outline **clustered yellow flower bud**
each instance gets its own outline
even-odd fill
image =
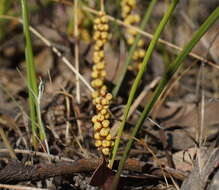
[[[104,12],[100,11],[98,17],[94,21],[94,33],[93,38],[95,42],[94,48],[93,59],[94,64],[91,75],[92,79],[91,85],[96,90],[92,93],[93,103],[96,108],[97,114],[93,116],[92,120],[94,129],[94,133],[95,145],[99,149],[101,150],[104,155],[109,155],[112,147],[114,143],[110,134],[110,124],[109,117],[110,119],[109,106],[112,99],[112,95],[107,91],[107,87],[104,85],[104,81],[106,74],[105,68],[104,53],[104,46],[109,38],[109,30],[108,19]]]
[[[121,3],[122,12],[122,16],[124,20],[125,23],[131,25],[135,25],[139,23],[140,22],[140,18],[139,14],[135,13],[133,13],[136,6],[136,0],[122,0]],[[140,64],[142,60],[143,57],[144,59],[145,52],[143,48],[144,44],[144,42],[141,38],[138,43],[138,45],[133,55],[132,59],[134,62],[135,63],[131,66],[129,66],[130,71],[131,70],[136,68],[138,69],[140,68]],[[126,36],[127,44],[131,46],[134,42],[135,38],[138,32],[132,29],[127,29],[127,34]]]

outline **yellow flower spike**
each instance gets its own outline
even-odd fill
[[[101,140],[96,140],[95,145],[96,147],[100,147],[102,144]]]
[[[109,104],[105,105],[103,105],[103,109],[105,109],[109,110]]]
[[[93,71],[96,71],[97,70],[96,65],[93,65],[92,68]]]
[[[100,87],[103,85],[103,80],[99,79],[96,79],[95,82],[95,87],[99,88]]]
[[[92,88],[93,87],[96,87],[96,83],[94,79],[91,83]]]
[[[106,97],[105,97],[108,101],[112,100],[112,96],[113,97],[111,93],[107,93]]]
[[[99,63],[101,60],[102,59],[98,56],[93,56],[93,62],[95,63]]]
[[[140,20],[140,16],[138,14],[134,14],[136,15],[133,15],[133,19],[135,23],[138,23]]]
[[[104,24],[103,27],[103,31],[108,31],[109,29],[109,25],[108,24]]]
[[[125,18],[125,22],[129,22],[127,23],[132,24],[134,23],[134,18],[132,14],[130,14]]]
[[[112,139],[112,137],[110,133],[106,138],[106,140],[111,141]]]
[[[104,84],[101,88],[101,92],[102,90],[106,92],[107,90],[106,84],[105,86]]]
[[[105,24],[106,23],[108,23],[108,19],[106,15],[105,15],[100,18],[101,22]]]
[[[93,57],[98,57],[99,55],[99,51],[95,51],[93,54]]]
[[[133,65],[129,65],[128,68],[129,71],[132,71],[134,69]]]
[[[128,0],[127,2],[133,9],[136,5],[136,0]]]
[[[139,53],[138,51],[139,55],[140,58],[144,58],[145,54],[145,50],[143,49],[139,49]]]
[[[102,42],[105,44],[107,41],[107,39],[102,39]]]
[[[125,23],[128,24],[133,25],[137,25],[140,21],[140,15],[135,13],[135,10],[134,10],[136,6],[136,0],[121,0],[122,16],[124,20]],[[128,45],[131,46],[134,42],[135,41],[135,37],[137,33],[135,30],[131,29],[127,29],[126,40]],[[139,51],[138,50],[140,48],[144,46],[144,41],[141,39],[140,39],[137,45],[138,48],[135,52],[132,58],[133,61],[139,61],[140,58],[143,58],[143,53]],[[132,70],[137,68],[134,66],[129,66],[128,69],[131,70]]]
[[[104,51],[102,50],[100,51],[98,51],[98,56],[102,58],[104,57]]]
[[[91,41],[91,37],[90,34],[87,29],[81,29],[80,34],[81,34],[81,38],[86,42],[87,42],[87,43]]]
[[[104,109],[100,110],[100,112],[102,115],[106,115],[108,112],[108,110],[103,108]]]
[[[111,143],[111,142],[107,140],[103,140],[102,142],[102,146],[105,147],[110,147]]]
[[[97,104],[96,107],[97,110],[100,111],[104,108],[103,107],[101,104]]]
[[[115,141],[111,141],[111,147],[113,147],[115,143],[113,142]]]
[[[130,36],[127,40],[127,42],[130,46],[131,45],[134,43],[134,37]]]
[[[96,30],[97,32],[98,26],[96,25],[94,25],[94,30]]]
[[[139,57],[138,51],[135,51],[133,54],[132,58],[133,60],[137,60]]]
[[[108,105],[109,104],[109,100],[105,98],[104,97],[101,101],[101,104],[104,105]]]
[[[104,30],[104,26],[101,24],[99,25],[98,26],[98,30],[100,30],[102,32]]]
[[[102,86],[100,90],[100,95],[103,97],[106,95],[107,91],[106,87],[105,89],[104,86]]]
[[[104,120],[104,116],[100,114],[97,115],[97,120],[101,122],[102,121]]]
[[[104,78],[106,75],[106,71],[101,71],[100,74],[100,76]]]
[[[100,70],[104,69],[105,65],[104,62],[99,62],[96,66],[97,69]]]
[[[131,24],[130,20],[129,19],[125,19],[124,22],[126,24]],[[123,18],[125,17],[123,16],[122,14]]]
[[[101,34],[99,31],[96,31],[94,34],[93,38],[94,40],[98,40],[100,38]]]
[[[139,40],[137,45],[139,46],[137,47],[142,47],[144,45],[144,41],[141,39]]]
[[[105,137],[109,134],[110,130],[109,128],[102,128],[100,131],[100,135],[103,137]]]
[[[91,77],[94,78],[98,78],[98,72],[94,71],[91,73]]]
[[[94,50],[97,51],[99,51],[101,48],[101,46],[96,43],[94,46]],[[98,40],[97,39],[97,41],[98,41]],[[101,43],[102,43],[102,42],[101,41]]]
[[[104,128],[108,128],[110,124],[109,120],[104,120],[103,122],[102,120],[102,125]]]
[[[92,122],[95,123],[97,122],[97,115],[96,115],[92,117]]]
[[[101,23],[101,19],[100,18],[96,18],[94,21],[95,26],[96,25]]]
[[[106,14],[102,11],[100,11],[99,14],[100,17],[104,16]]]
[[[102,152],[105,156],[108,156],[110,152],[110,149],[108,148],[104,148],[103,147]]]
[[[92,98],[95,99],[99,96],[99,92],[97,91],[93,91],[92,94]]]
[[[131,10],[131,8],[129,6],[125,5],[124,4],[123,11],[124,15],[128,15]]]
[[[103,47],[104,43],[103,44],[102,40],[97,40],[96,42],[96,46],[99,48]]]
[[[108,32],[102,32],[101,34],[101,38],[105,40],[107,40],[109,37]]]
[[[95,100],[95,104],[100,104],[101,102],[101,100],[102,98],[98,96],[99,97],[95,98],[94,102]]]
[[[97,131],[101,129],[102,127],[101,123],[99,122],[95,122],[94,125],[94,130]],[[101,134],[101,136],[102,136],[102,135]]]
[[[96,132],[94,135],[94,137],[96,140],[100,140],[101,138],[100,134],[98,133],[100,132]]]
[[[92,101],[93,105],[96,105],[96,103],[94,99]]]
[[[108,113],[104,115],[104,119],[109,119],[110,115],[109,113]]]
[[[109,104],[112,97],[111,93],[107,93],[107,88],[104,84],[104,79],[106,75],[104,57],[105,57],[104,52],[104,44],[108,41],[109,37],[108,29],[109,31],[108,19],[104,12],[99,12],[99,18],[94,20],[94,29],[95,31],[93,37],[95,41],[93,57],[94,66],[92,67],[92,71],[91,76],[93,79],[91,84],[96,90],[92,93],[93,103],[96,108],[97,115],[94,117],[92,119],[94,130],[96,133],[94,134],[95,142],[95,146],[99,148],[103,153],[105,155],[109,155],[110,151],[109,147],[111,146],[111,136],[109,135],[110,129],[110,123],[108,119],[110,117],[109,112]]]
[[[128,33],[132,35],[136,35],[137,33],[137,31],[133,29],[131,29],[131,28],[127,30]]]

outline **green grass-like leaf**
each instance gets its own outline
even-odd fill
[[[132,132],[131,137],[136,137],[137,134],[146,118],[147,118],[154,105],[157,101],[159,97],[174,74],[182,64],[183,61],[186,57],[191,51],[201,38],[207,31],[216,21],[219,17],[219,5],[206,20],[194,35],[192,39],[187,44],[184,48],[182,52],[178,55],[174,62],[169,65],[167,69],[167,72],[165,72],[162,79],[156,89],[151,99],[144,109]],[[117,185],[119,180],[119,178],[125,162],[127,158],[132,145],[134,140],[134,138],[130,138],[125,148],[125,150],[121,160],[120,161],[118,169],[116,176],[114,180],[114,184]]]
[[[29,99],[30,115],[32,131],[33,145],[35,149],[38,149],[38,145],[36,137],[38,136],[38,126],[39,128],[39,135],[41,140],[43,141],[47,138],[45,132],[41,118],[40,106],[38,89],[37,86],[36,72],[33,57],[33,52],[32,48],[31,37],[29,29],[29,14],[28,9],[27,0],[21,0],[22,10],[23,25],[23,29],[25,37],[25,54],[27,69],[27,75],[28,91]]]
[[[10,0],[1,0],[0,3],[0,15],[3,15],[7,13],[11,5],[12,1]],[[6,23],[7,22],[3,21],[3,19],[0,19],[0,40],[4,37],[5,33],[5,32],[6,26],[5,28]]]
[[[115,81],[116,84],[115,87],[112,92],[113,97],[116,97],[118,93],[124,78],[127,71],[128,65],[131,63],[133,55],[135,51],[139,40],[140,40],[141,36],[140,32],[136,37],[135,40],[128,53],[128,57],[127,55],[125,62],[122,67],[118,77]],[[141,24],[140,27],[141,30],[144,30],[151,16],[152,12],[153,9],[157,1],[158,0],[152,0],[149,5],[148,9],[146,11]]]
[[[31,39],[29,28],[29,14],[28,10],[27,1],[25,0],[21,0],[22,11],[23,25],[23,29],[25,37],[25,54],[27,69],[27,78],[28,88],[29,100],[30,114],[32,130],[33,145],[36,150],[37,148],[37,138],[36,140],[37,132],[37,123],[36,104],[35,98],[38,94],[37,83],[36,79],[36,75],[35,66],[33,60],[33,55]]]
[[[110,165],[108,166],[112,167],[114,162],[119,145],[121,136],[125,125],[129,110],[135,95],[137,89],[144,72],[146,70],[148,62],[152,54],[156,44],[162,32],[174,10],[178,1],[179,0],[173,0],[165,14],[158,27],[157,28],[153,37],[146,52],[143,62],[137,75],[131,89],[127,104],[126,105],[121,124],[119,128],[117,136],[114,147],[112,153],[112,157],[110,161]]]

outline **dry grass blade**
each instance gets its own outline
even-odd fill
[[[72,65],[67,59],[68,58],[64,57],[58,49],[52,46],[52,44],[38,32],[32,27],[30,27],[30,31],[34,34],[40,39],[49,47],[50,47],[55,54],[68,66],[70,70],[72,70],[75,75],[78,76],[78,77],[85,85],[90,91],[93,91],[93,89],[85,79]]]
[[[78,25],[78,0],[75,0],[74,9],[74,37],[76,38],[75,45],[74,53],[75,55],[75,67],[78,73],[79,73],[79,40],[78,36],[79,38]],[[76,77],[76,99],[78,104],[80,104],[80,87],[79,78],[77,74]]]
[[[7,148],[12,159],[17,159],[16,155],[9,141],[7,136],[6,135],[3,128],[2,127],[1,125],[0,127],[0,136],[2,139],[4,143]]]
[[[160,163],[159,159],[153,151],[148,145],[146,142],[143,142],[138,139],[134,137],[130,137],[130,138],[134,138],[134,140],[135,140],[140,144],[144,146],[146,150],[148,150],[152,155],[156,163],[160,168],[162,172],[164,179],[168,187],[168,183],[167,178],[162,165],[161,166],[161,161]]]
[[[69,158],[57,156],[50,154],[49,154],[45,152],[40,152],[28,150],[14,149],[14,152],[17,153],[25,154],[33,156],[39,156],[43,158],[48,159],[48,158],[55,161],[60,161],[73,162],[75,161]],[[10,151],[7,149],[0,149],[0,153],[6,153]]]

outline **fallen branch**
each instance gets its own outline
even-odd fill
[[[96,160],[81,159],[70,163],[69,162],[49,163],[43,164],[39,164],[32,166],[28,166],[23,163],[15,161],[9,162],[4,168],[0,170],[0,183],[4,183],[13,184],[20,182],[29,181],[34,181],[45,180],[45,179],[57,176],[72,175],[75,173],[88,172],[94,171],[98,166],[101,160]],[[131,159],[128,159],[125,165],[125,169],[130,171],[141,172],[146,173],[145,169],[146,163]],[[165,172],[169,175],[173,175],[175,179],[183,180],[186,176],[181,172],[171,169],[165,168]],[[155,171],[156,177],[163,178],[163,174],[159,168]],[[142,174],[147,178],[153,178],[153,174],[150,173],[150,175]]]

